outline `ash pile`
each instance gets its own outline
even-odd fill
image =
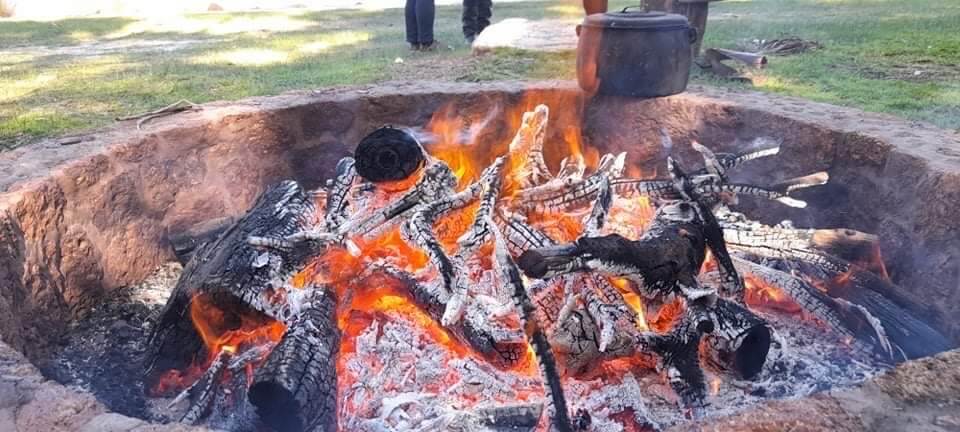
[[[763,399],[805,396],[829,387],[857,384],[891,364],[948,349],[946,339],[915,316],[881,268],[876,236],[845,229],[799,229],[788,223],[766,226],[734,211],[738,196],[748,195],[799,208],[806,204],[791,193],[828,182],[827,173],[816,173],[769,185],[733,183],[726,174],[757,158],[776,158],[779,148],[767,140],[740,154],[717,153],[693,142],[703,164],[683,166],[671,157],[664,161],[669,177],[648,179],[627,177],[626,154],[607,154],[590,164],[581,151],[571,151],[553,171],[544,160],[550,108],[543,104],[524,114],[513,141],[464,169],[464,161],[430,155],[411,132],[385,127],[364,139],[354,157],[341,160],[326,187],[307,191],[292,180],[268,187],[246,215],[179,250],[189,259],[150,337],[145,376],[153,397],[168,397],[172,420],[236,431],[426,430],[651,430],[742,409]],[[664,147],[674,148],[664,133]]]

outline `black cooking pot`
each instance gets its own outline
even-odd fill
[[[581,27],[579,36],[577,70],[579,85],[588,93],[642,97],[652,97],[672,95],[684,91],[688,81],[692,58],[691,44],[697,39],[697,32],[682,15],[659,12],[648,12],[632,11],[625,8],[619,12],[595,14],[586,17]]]

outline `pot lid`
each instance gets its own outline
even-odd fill
[[[683,15],[666,13],[657,11],[646,12],[642,11],[632,11],[629,7],[617,12],[610,12],[590,15],[585,18],[583,25],[588,27],[659,31],[663,30],[684,29],[689,27],[688,20]]]

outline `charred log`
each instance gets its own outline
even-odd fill
[[[220,385],[227,370],[227,366],[234,356],[228,352],[220,352],[202,376],[195,382],[178,396],[171,404],[175,404],[184,398],[189,396],[191,399],[191,405],[179,421],[190,424],[195,424],[209,413],[216,401],[215,400],[219,393]]]
[[[406,179],[420,168],[424,163],[426,157],[423,147],[415,137],[407,131],[387,126],[377,129],[361,140],[355,152],[357,173],[366,180],[375,183]]]
[[[454,189],[457,183],[457,179],[447,164],[440,161],[432,161],[426,165],[420,178],[412,188],[386,206],[362,217],[349,220],[341,224],[337,233],[341,237],[367,236],[375,232],[381,232],[384,227],[395,220],[401,220],[412,213],[418,206],[438,200],[445,199],[454,194]],[[469,189],[473,193],[479,194],[479,186],[475,189]]]
[[[734,154],[728,153],[714,153],[708,148],[696,142],[692,142],[693,149],[700,153],[704,160],[704,168],[693,173],[696,175],[704,174],[725,177],[727,171],[753,160],[774,155],[779,154],[780,149],[779,145]],[[768,140],[764,138],[758,138],[754,142],[752,146]]]
[[[546,329],[561,366],[575,373],[581,373],[598,358],[616,358],[633,354],[636,328],[635,316],[623,302],[622,296],[606,279],[596,274],[582,275],[565,275],[553,281],[537,281],[529,287],[529,295],[537,307],[537,315],[542,327]],[[516,257],[531,248],[552,246],[556,243],[541,231],[516,218],[502,221],[503,237],[511,254]],[[603,209],[591,213],[596,227],[602,225]],[[600,206],[605,206],[607,201],[602,194],[597,196]],[[564,297],[575,290],[577,299]],[[582,300],[586,310],[577,307]]]
[[[529,188],[544,183],[552,178],[544,160],[543,149],[549,115],[549,110],[547,106],[542,104],[535,107],[534,111],[523,113],[520,128],[508,148],[511,159],[511,164],[517,168],[517,178],[521,188]]]
[[[812,252],[817,252],[835,257],[850,262],[867,259],[879,259],[879,238],[874,235],[850,229],[801,229],[785,226],[769,226],[750,221],[742,214],[724,210],[718,213],[718,218],[728,244],[739,249],[748,250],[763,256],[779,256],[788,257],[794,254],[798,259]]]
[[[271,293],[281,288],[278,284],[303,267],[315,251],[299,248],[288,250],[259,250],[248,242],[248,237],[282,238],[306,229],[317,220],[314,197],[294,182],[288,181],[268,188],[247,213],[212,242],[206,243],[196,252],[184,270],[160,315],[147,344],[153,351],[146,356],[145,374],[148,383],[155,381],[157,373],[172,369],[183,369],[195,354],[202,351],[202,344],[189,316],[190,301],[197,295],[204,294],[216,296],[217,301],[235,301],[269,316],[277,317],[278,312],[268,298]]]
[[[623,174],[625,159],[625,153],[617,156],[607,155],[601,161],[598,171],[578,181],[566,181],[562,179],[556,179],[538,186],[521,190],[514,199],[516,207],[522,211],[546,214],[553,214],[585,207],[592,204],[600,190],[604,177],[612,180],[620,178]]]
[[[301,310],[289,325],[283,337],[267,358],[266,362],[258,368],[248,394],[249,401],[255,406],[262,421],[278,431],[337,431],[337,396],[336,357],[339,350],[340,333],[336,323],[336,301],[330,290],[313,289]]]
[[[462,191],[425,204],[415,210],[409,221],[403,226],[402,233],[407,240],[424,250],[442,278],[444,289],[450,294],[441,321],[445,326],[451,325],[461,318],[468,293],[466,274],[462,258],[458,256],[449,257],[433,231],[433,226],[440,217],[452,211],[461,209],[477,199],[485,188],[493,198],[498,194],[500,171],[506,160],[499,157],[491,166],[484,170],[480,180]]]
[[[848,336],[866,351],[871,352],[883,359],[892,360],[903,359],[901,354],[895,350],[882,325],[870,312],[849,302],[834,299],[804,279],[781,271],[740,258],[734,258],[744,272],[781,289],[794,300],[812,317],[826,324],[839,333]]]
[[[678,397],[681,407],[685,409],[690,417],[697,418],[702,417],[706,404],[706,381],[699,361],[699,347],[702,336],[715,330],[713,323],[700,301],[688,303],[687,311],[667,334],[659,334],[650,332],[642,334],[638,337],[637,346],[643,351],[654,353],[659,356],[661,367],[671,387]]]
[[[522,404],[520,405],[511,405],[487,407],[482,407],[477,409],[472,413],[479,419],[479,423],[495,431],[503,431],[532,430],[536,427],[542,414],[543,406],[539,404]]]
[[[727,249],[723,231],[713,212],[713,206],[709,192],[703,190],[697,180],[689,177],[672,158],[668,158],[667,163],[670,174],[676,188],[684,197],[692,208],[696,218],[700,223],[701,231],[707,246],[713,254],[718,264],[718,268],[721,278],[721,292],[742,301],[744,293],[744,286],[733,264]],[[719,162],[714,159],[714,170],[722,170]],[[718,171],[717,175],[707,178],[721,179],[722,171]],[[711,159],[706,154],[708,169],[711,164]],[[707,152],[712,156],[706,148],[697,148],[702,152]],[[703,147],[698,145],[694,147]]]
[[[734,373],[744,379],[751,379],[757,376],[762,370],[768,355],[772,339],[772,330],[766,321],[738,304],[718,297],[716,304],[706,310],[714,326],[714,331],[706,337],[704,347],[709,358],[716,366]]]
[[[214,241],[218,237],[233,224],[235,220],[233,218],[226,217],[209,220],[192,227],[185,231],[174,234],[167,234],[167,242],[170,244],[177,259],[182,265],[186,265],[196,250],[200,248],[203,244]]]
[[[549,402],[548,409],[551,413],[551,422],[555,430],[562,432],[572,432],[573,430],[559,373],[554,355],[546,336],[534,315],[535,309],[528,294],[519,270],[512,258],[502,237],[499,232],[495,232],[495,258],[499,271],[501,282],[507,285],[510,289],[515,306],[519,312],[524,331],[532,346],[538,362],[539,368],[544,379],[544,388]]]
[[[831,303],[835,305],[832,309],[849,311],[846,315],[869,317],[864,324],[863,318],[844,324],[855,337],[862,338],[863,334],[883,333],[888,342],[879,345],[888,351],[884,345],[893,344],[901,353],[887,352],[894,359],[901,357],[907,359],[923,357],[949,349],[951,345],[945,337],[916,316],[927,316],[926,310],[904,294],[906,291],[874,273],[852,263],[816,250],[778,248],[765,243],[751,242],[745,249],[768,259],[781,260],[788,269],[806,275],[807,281],[816,281],[823,291],[813,288],[820,295],[818,303]],[[828,297],[829,301],[820,297]]]
[[[571,244],[545,247],[528,250],[520,256],[518,263],[527,275],[534,278],[548,278],[571,272],[595,271],[608,276],[623,277],[633,280],[645,296],[664,295],[680,291],[690,291],[698,286],[696,276],[704,259],[706,246],[700,225],[690,220],[683,220],[684,215],[676,214],[657,218],[646,233],[639,240],[633,241],[615,234],[599,237],[584,237]],[[691,211],[689,206],[682,203],[677,205],[679,212]]]
[[[343,158],[338,163],[335,170],[335,177],[330,181],[329,190],[326,198],[325,219],[326,231],[335,232],[346,218],[345,210],[348,203],[347,196],[356,177],[357,173],[355,168],[356,164],[353,158]]]

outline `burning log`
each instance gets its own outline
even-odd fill
[[[546,128],[549,116],[549,110],[547,106],[542,104],[535,107],[534,111],[525,113],[522,116],[520,128],[509,146],[509,153],[511,157],[511,164],[515,169],[516,175],[520,188],[525,189],[544,183],[552,178],[543,156],[544,141],[546,137]]]
[[[391,227],[388,223],[398,218],[402,219],[411,214],[413,209],[420,205],[448,197],[453,194],[457,179],[447,164],[440,161],[430,161],[424,169],[421,177],[412,188],[400,197],[384,207],[374,211],[368,215],[349,220],[343,223],[337,233],[337,237],[341,239],[358,236],[368,236],[375,232],[380,233]],[[478,189],[473,193],[479,193]]]
[[[703,309],[703,300],[688,302],[687,311],[668,333],[662,334],[646,332],[637,337],[637,346],[642,351],[655,353],[659,356],[661,368],[665,373],[670,386],[678,396],[681,407],[687,410],[689,417],[702,418],[706,404],[706,381],[699,361],[699,347],[702,336],[713,331],[714,325]]]
[[[336,358],[340,345],[340,333],[336,323],[336,300],[329,289],[309,287],[305,303],[299,306],[301,310],[292,320],[282,338],[261,366],[257,369],[248,393],[249,401],[255,406],[262,421],[276,430],[296,432],[307,431],[337,431],[337,393]]]
[[[692,142],[691,145],[704,159],[704,168],[692,174],[699,175],[705,174],[725,177],[727,171],[750,161],[779,154],[780,150],[780,145],[762,147],[762,148],[734,154],[728,153],[721,153],[717,154],[713,152],[708,148],[696,142]],[[757,138],[750,147],[755,147],[762,146],[769,141],[767,138]]]
[[[259,250],[247,242],[249,237],[282,238],[309,228],[318,220],[317,211],[313,196],[294,182],[288,181],[268,188],[259,198],[248,213],[221,234],[218,239],[201,247],[186,266],[163,310],[148,340],[148,346],[154,351],[147,356],[146,373],[148,383],[155,380],[157,372],[184,368],[197,353],[202,351],[202,344],[189,316],[190,304],[194,297],[201,294],[213,295],[221,302],[235,302],[271,317],[278,317],[281,313],[269,297],[284,288],[281,284],[298,271],[315,255],[313,248],[298,248],[278,250]]]
[[[543,328],[547,329],[553,347],[563,353],[562,366],[576,373],[581,372],[597,358],[615,358],[631,355],[634,351],[633,341],[636,331],[635,315],[623,302],[622,296],[607,280],[597,274],[561,276],[559,284],[543,281],[531,285],[529,295],[537,305]],[[545,234],[515,216],[502,222],[503,237],[512,255],[521,256],[527,249],[556,245],[554,241]],[[585,310],[575,309],[581,302],[585,303]],[[570,289],[569,286],[579,286],[579,290]],[[595,219],[597,224],[602,224],[602,219]],[[600,199],[601,206],[607,200]],[[578,294],[571,295],[576,290]]]
[[[210,412],[221,381],[227,369],[227,365],[233,359],[233,354],[228,351],[221,351],[202,376],[173,400],[170,405],[172,406],[186,398],[191,396],[192,402],[190,407],[181,418],[181,422],[192,424],[196,424],[199,420]]]
[[[425,152],[420,142],[410,133],[406,131],[387,126],[377,129],[361,140],[355,152],[357,173],[366,180],[376,183],[406,179],[423,166],[426,159]]]
[[[243,418],[246,410],[242,402],[242,396],[247,390],[247,380],[246,369],[261,360],[272,346],[254,346],[241,353],[236,353],[233,348],[220,351],[204,373],[192,384],[181,392],[168,406],[173,407],[189,397],[191,403],[179,420],[184,423],[197,424],[206,418],[216,416],[215,422],[229,422],[231,418]],[[236,394],[238,398],[230,398],[230,394]]]
[[[578,154],[575,154],[563,159],[560,164],[560,169],[556,178],[566,181],[574,182],[582,179],[586,169],[585,161],[582,156]]]
[[[546,214],[551,214],[568,211],[573,209],[585,207],[593,202],[604,178],[613,179],[619,178],[623,175],[625,159],[625,152],[617,156],[607,155],[602,158],[597,171],[589,176],[578,181],[566,181],[559,179],[531,188],[521,190],[513,200],[517,209],[522,211]]]
[[[457,241],[460,248],[458,255],[464,258],[475,252],[482,244],[493,239],[493,231],[498,228],[494,225],[489,225],[496,213],[495,206],[501,191],[502,180],[499,174],[499,167],[489,175],[481,177],[482,191],[480,195],[480,203],[470,227]],[[493,163],[497,165],[502,164],[503,160],[499,158]]]
[[[584,224],[584,235],[591,236],[599,235],[605,223],[613,202],[613,192],[611,188],[609,179],[605,176],[601,177],[597,196],[590,213],[586,218]]]
[[[741,305],[718,297],[714,306],[706,308],[715,330],[705,338],[705,350],[713,363],[722,369],[734,372],[743,379],[751,379],[757,376],[762,370],[768,355],[772,338],[772,330],[767,322]]]
[[[781,271],[740,258],[735,258],[736,262],[749,274],[762,280],[768,284],[780,288],[814,318],[823,322],[839,333],[850,337],[853,341],[857,341],[865,351],[872,352],[883,358],[893,360],[897,356],[883,327],[878,320],[865,309],[845,301],[839,301],[827,295],[803,279]]]
[[[864,329],[868,329],[866,342],[880,350],[881,354],[890,359],[923,357],[949,348],[949,343],[943,335],[915,317],[926,312],[904,295],[905,291],[871,271],[821,250],[830,248],[844,252],[870,248],[872,258],[875,245],[867,235],[809,230],[799,230],[750,224],[746,228],[741,224],[732,224],[728,232],[732,245],[739,249],[762,258],[782,260],[793,270],[806,275],[807,280],[816,281],[823,289],[810,288],[818,292],[813,297],[806,293],[807,289],[798,289],[788,294],[802,296],[796,300],[807,309],[817,311],[814,315],[819,317],[823,309],[809,304],[840,303],[845,307],[837,306],[832,308],[850,310],[858,319],[840,321],[855,338],[864,339]],[[892,353],[890,343],[901,353]]]
[[[665,297],[671,294],[683,294],[690,298],[698,298],[713,292],[700,288],[696,278],[705,256],[706,245],[700,224],[696,223],[692,206],[684,201],[662,207],[647,232],[636,242],[615,234],[599,237],[583,237],[571,244],[530,249],[520,256],[518,263],[528,276],[534,278],[550,278],[564,273],[591,271],[614,277],[623,277],[633,281],[644,297]]]
[[[459,320],[462,316],[468,293],[466,274],[460,257],[449,258],[433,231],[433,226],[440,217],[454,210],[463,208],[477,198],[484,185],[494,198],[498,192],[498,179],[505,160],[499,157],[493,164],[484,171],[480,181],[463,191],[426,204],[416,210],[402,231],[406,239],[415,244],[426,252],[432,264],[436,267],[442,278],[444,288],[451,294],[448,300],[441,321],[444,326],[448,326]]]
[[[335,176],[330,182],[326,202],[326,210],[325,221],[326,229],[330,232],[335,232],[346,218],[345,212],[347,204],[347,195],[348,195],[357,175],[356,164],[353,158],[343,158],[338,163],[335,170]]]
[[[505,368],[513,367],[521,363],[526,357],[527,347],[523,340],[521,333],[505,327],[489,318],[495,314],[475,302],[467,305],[463,320],[446,327],[457,339],[465,343],[493,364]],[[390,266],[382,266],[370,270],[370,278],[387,277],[399,284],[399,293],[407,296],[437,322],[440,322],[446,306],[448,293],[444,293],[434,284],[419,283],[411,274]],[[371,286],[383,286],[385,282]]]
[[[801,255],[811,252],[817,251],[849,261],[860,260],[864,258],[877,259],[880,247],[877,236],[850,229],[799,229],[781,225],[769,226],[750,221],[742,214],[723,209],[718,217],[728,244],[742,250],[754,251],[761,255],[777,254],[777,256],[787,256],[792,250]]]
[[[731,260],[723,235],[723,231],[713,213],[712,206],[707,200],[711,199],[699,188],[700,184],[696,178],[691,178],[668,156],[667,163],[669,172],[677,190],[691,205],[694,211],[694,215],[699,221],[705,242],[716,259],[721,278],[721,291],[740,300],[744,294],[743,282],[740,278]]]
[[[514,304],[519,311],[524,331],[533,348],[542,375],[545,383],[544,388],[549,402],[548,410],[551,414],[553,429],[562,432],[574,430],[570,419],[565,397],[555,359],[546,335],[540,327],[534,315],[535,309],[528,295],[519,270],[510,255],[499,231],[495,231],[495,258],[498,268],[501,282],[507,285],[512,293]]]

